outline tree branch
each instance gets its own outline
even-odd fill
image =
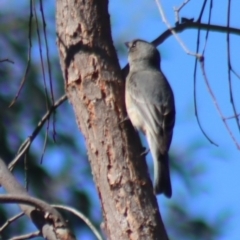
[[[51,205],[52,207],[64,210],[70,212],[75,215],[79,218],[83,220],[89,227],[92,231],[98,240],[103,240],[103,239],[98,231],[87,217],[82,214],[82,213],[75,209],[74,208],[62,205]]]
[[[68,96],[64,95],[62,97],[58,99],[55,103],[46,113],[39,122],[37,126],[30,136],[24,141],[20,147],[16,156],[9,164],[8,167],[11,172],[18,161],[27,151],[30,147],[31,143],[33,142],[35,138],[38,134],[47,120],[49,119],[51,115],[56,109],[59,106],[68,98],[66,97]]]
[[[164,42],[166,39],[172,35],[171,30],[173,30],[177,33],[183,32],[183,31],[191,29],[207,30],[213,32],[218,32],[225,33],[229,32],[231,34],[236,35],[240,35],[240,29],[238,28],[229,27],[218,25],[211,24],[198,22],[199,21],[192,22],[186,21],[188,22],[181,23],[176,26],[172,28],[167,30],[164,32],[152,42],[155,46],[157,46]]]
[[[6,166],[3,160],[0,159],[0,185],[4,187],[4,189],[11,194],[5,195],[5,201],[21,203],[19,206],[22,210],[32,221],[38,229],[38,230],[42,232],[43,236],[49,240],[64,239],[63,236],[73,236],[72,234],[66,226],[66,224],[64,220],[58,212],[49,205],[42,201],[35,198],[30,197],[26,190],[19,184],[11,173]],[[36,206],[43,211],[41,212],[38,211],[35,206]],[[4,200],[3,194],[1,198],[3,202]],[[68,239],[76,239],[72,237]],[[57,239],[56,234],[59,234]]]

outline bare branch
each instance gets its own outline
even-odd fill
[[[44,12],[43,7],[43,2],[44,1],[40,0],[40,10],[42,19],[43,27],[44,38],[46,49],[47,60],[48,70],[49,80],[51,96],[52,103],[53,105],[55,101],[54,100],[53,87],[52,80],[51,67],[49,53],[48,41],[46,31],[46,24]]]
[[[44,124],[49,118],[54,110],[64,102],[67,98],[67,97],[68,96],[64,95],[59,99],[55,102],[55,103],[49,110],[42,118],[39,122],[36,128],[31,135],[31,136],[28,137],[20,147],[17,155],[11,162],[8,166],[8,167],[11,172],[17,162],[26,152],[29,148],[31,144],[42,128]]]
[[[45,97],[46,109],[49,111],[50,106],[48,96],[48,91],[46,82],[45,69],[43,61],[42,46],[42,44],[40,32],[38,21],[38,14],[37,16],[35,1],[33,1],[33,7],[35,19],[37,32],[38,42],[39,53],[40,55],[41,66],[43,77],[43,81]],[[50,125],[49,123],[50,119],[48,117],[47,122],[47,124],[45,137],[42,154],[41,157],[41,163],[43,159],[43,157],[45,152],[48,139],[49,125]]]
[[[82,213],[75,209],[67,206],[61,205],[51,205],[52,207],[65,210],[70,212],[72,213],[84,221],[89,227],[91,229],[98,240],[103,240],[103,239],[98,231],[87,217],[82,214]]]
[[[232,34],[236,35],[240,35],[240,29],[231,27],[228,28],[224,26],[211,24],[198,22],[199,21],[192,22],[188,21],[188,22],[181,23],[174,27],[170,29],[168,29],[164,32],[152,42],[155,46],[157,46],[164,42],[166,39],[172,35],[172,30],[178,33],[182,32],[188,29],[207,30],[211,31],[212,32],[216,32],[227,33],[228,31]]]
[[[227,56],[228,62],[227,60],[228,68],[228,80],[229,86],[230,100],[235,117],[237,126],[240,132],[240,121],[238,117],[237,116],[237,111],[233,95],[232,82],[231,69],[232,71],[231,63],[230,46],[230,34],[231,33],[227,32]],[[230,25],[231,6],[231,0],[228,1],[227,18],[227,27],[231,26]]]
[[[233,68],[231,64],[231,70],[235,76],[239,79],[240,79],[240,76]]]
[[[206,74],[204,66],[204,61],[203,61],[201,62],[200,63],[200,64],[202,71],[204,79],[211,97],[212,97],[213,102],[222,120],[228,132],[236,146],[238,150],[240,150],[240,146],[234,136],[231,130],[228,125],[226,120],[219,106],[215,96],[211,88],[208,80]]]
[[[47,110],[49,110],[49,106],[48,95],[47,86],[46,82],[45,69],[43,61],[42,47],[42,43],[40,33],[39,27],[38,20],[37,12],[36,11],[35,0],[33,0],[33,8],[35,20],[37,33],[38,41],[38,45],[40,58],[41,66],[43,77],[44,89],[46,102],[46,106]]]
[[[0,202],[5,203],[18,203],[23,212],[28,216],[39,230],[40,230],[44,237],[50,240],[56,240],[56,234],[59,234],[58,237],[59,240],[65,239],[63,235],[72,237],[68,239],[75,239],[70,231],[61,215],[57,212],[58,211],[50,206],[50,205],[43,201],[30,196],[24,188],[19,184],[11,173],[6,166],[3,160],[0,159],[0,183],[9,194],[0,195]]]
[[[0,203],[9,204],[9,203],[26,204],[30,206],[36,207],[38,209],[42,212],[46,214],[45,218],[51,218],[51,219],[56,226],[66,227],[65,221],[64,220],[60,214],[50,205],[42,200],[32,197],[28,195],[18,194],[1,194],[0,197]]]
[[[189,55],[195,56],[196,58],[200,59],[201,57],[201,55],[200,54],[191,52],[185,45],[184,43],[172,27],[168,21],[165,15],[162,7],[161,2],[160,0],[156,0],[156,3],[157,5],[162,18],[162,21],[166,24],[167,28],[171,31],[172,35],[174,36],[181,46],[185,52]]]
[[[199,127],[204,136],[205,136],[210,143],[216,146],[218,146],[208,135],[203,128],[203,127],[198,114],[197,97],[197,86],[196,88],[197,82],[197,66],[198,60],[196,57],[194,65],[193,78],[193,88],[194,108],[195,114],[197,121]],[[200,51],[199,50],[200,42],[200,37],[201,33],[200,29],[198,29],[197,34],[197,41],[196,52]],[[203,56],[207,45],[207,41],[209,33],[210,30],[208,28],[206,31],[205,43],[204,46],[202,53]],[[202,15],[206,5],[206,0],[203,4],[200,15],[199,16],[198,21],[201,21]],[[212,4],[211,4],[208,19],[208,24],[210,24],[212,9],[211,10]],[[204,60],[203,58],[202,60]]]
[[[41,236],[41,235],[40,231],[35,231],[37,232],[34,232],[26,234],[23,235],[10,238],[9,240],[20,240],[31,239],[36,237]]]
[[[28,57],[27,64],[24,75],[22,79],[18,90],[17,93],[12,101],[9,106],[9,109],[15,103],[18,98],[23,87],[26,81],[26,78],[30,67],[31,59],[32,39],[31,41],[32,35],[32,23],[33,13],[32,4],[32,0],[30,0],[30,9],[29,22],[28,31],[29,29],[28,42]]]
[[[180,22],[179,17],[179,13],[181,10],[190,0],[186,0],[178,7],[173,7],[173,9],[175,14],[175,18],[176,22],[180,23],[178,22]]]
[[[53,84],[51,71],[51,67],[49,53],[48,41],[47,37],[46,28],[46,24],[44,12],[43,7],[43,2],[44,1],[40,0],[40,10],[42,19],[43,27],[43,31],[44,39],[46,50],[47,63],[48,69],[49,82],[51,97],[51,105],[53,105],[55,101],[54,97],[53,88]],[[45,148],[47,144],[47,135],[49,127],[49,122],[47,126],[47,127],[45,140],[43,148],[43,151],[41,159],[41,164],[42,162],[45,151]],[[53,123],[52,121],[53,129],[53,140],[56,141],[55,138],[56,134],[55,123],[55,113],[53,113]]]
[[[197,90],[196,86],[197,82],[197,66],[198,60],[196,57],[194,65],[194,71],[193,75],[194,81],[194,106],[195,114],[197,121],[199,127],[204,136],[205,136],[210,143],[216,146],[218,146],[208,135],[204,129],[200,120],[198,112],[197,97]],[[198,29],[197,34],[197,39],[196,52],[200,51],[199,50],[200,42],[200,36],[201,32],[200,29]],[[202,53],[202,57],[204,55],[205,49],[207,45],[207,41],[209,33],[210,30],[208,28],[206,31],[205,43],[204,46]],[[203,12],[206,3],[204,3],[202,7],[202,8],[198,21],[201,21],[201,19]],[[208,24],[210,24],[211,17],[211,13],[212,9],[211,10],[212,4],[209,5],[211,5],[209,13]],[[203,58],[202,60],[204,60]]]
[[[25,214],[22,212],[12,217],[5,222],[0,228],[0,233],[13,222]]]
[[[6,59],[2,59],[1,58],[0,63],[4,62],[8,62],[13,64],[15,63],[11,60],[7,58]]]
[[[209,34],[210,30],[208,29],[206,32],[205,41],[204,48],[203,46],[202,57],[204,55],[207,44]],[[213,1],[214,0],[211,0],[210,3],[209,13],[208,20],[208,24],[210,24],[211,20],[212,13]]]
[[[207,0],[205,0],[203,3],[199,16],[198,20],[197,21],[197,22],[201,22],[202,16],[204,12],[206,6]]]
[[[228,117],[225,117],[225,120],[235,119],[236,117],[240,117],[240,113],[239,113],[236,115]]]

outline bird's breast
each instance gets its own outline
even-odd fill
[[[128,91],[126,91],[126,97],[125,99],[127,112],[130,119],[132,123],[135,128],[144,132],[145,132],[145,130],[143,118],[138,109],[137,103],[134,101]]]

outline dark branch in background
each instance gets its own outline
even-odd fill
[[[212,12],[213,4],[213,0],[210,0],[209,14],[208,19],[208,24],[210,24],[211,20]],[[202,56],[204,56],[205,51],[207,44],[209,34],[209,30],[206,31],[205,41],[204,48],[203,46]]]
[[[46,106],[47,110],[49,110],[48,91],[47,88],[45,72],[45,69],[43,61],[42,49],[42,45],[40,33],[38,21],[38,17],[37,15],[35,1],[33,0],[33,7],[35,20],[36,26],[37,35],[38,39],[39,52],[41,65],[42,72],[43,76],[44,90],[45,94]]]
[[[55,101],[54,99],[53,86],[52,76],[51,71],[51,67],[49,53],[48,41],[47,37],[46,28],[46,24],[44,12],[43,7],[43,2],[44,1],[40,0],[40,10],[42,19],[43,27],[43,32],[45,44],[46,50],[47,63],[48,69],[49,81],[51,100],[52,100],[51,105],[53,105]],[[56,134],[55,125],[55,113],[53,113],[53,140],[56,141],[55,138]],[[41,161],[42,163],[42,159],[41,157]]]
[[[43,7],[43,2],[44,1],[40,0],[40,10],[42,19],[43,27],[44,38],[46,50],[47,61],[48,69],[49,81],[51,96],[52,103],[53,105],[55,101],[54,100],[53,87],[52,80],[51,67],[49,54],[49,50],[47,37],[46,30],[46,24],[44,12]]]
[[[33,10],[34,10],[34,14],[35,18],[36,26],[38,41],[38,45],[40,57],[42,71],[43,77],[43,81],[45,97],[46,108],[48,112],[50,105],[48,97],[48,93],[47,86],[46,82],[45,69],[43,61],[42,49],[42,45],[40,33],[38,21],[38,18],[36,10],[36,6],[35,1],[33,1],[34,5]],[[45,136],[44,141],[43,148],[41,156],[41,163],[43,159],[43,157],[45,152],[48,139],[48,135],[50,122],[50,118],[48,118],[47,123]]]
[[[11,60],[7,58],[6,59],[2,59],[1,58],[0,63],[4,62],[8,62],[13,64],[15,63]]]
[[[29,182],[28,179],[29,181],[29,176],[28,172],[29,174],[28,159],[28,154],[30,149],[29,147],[26,151],[25,155],[24,156],[24,186],[27,191],[29,190]]]
[[[228,62],[227,60],[228,68],[228,81],[229,85],[230,101],[232,106],[236,121],[238,128],[240,132],[240,125],[239,118],[237,116],[237,112],[235,103],[233,95],[232,82],[231,70],[232,70],[231,58],[230,51],[230,34],[231,33],[227,32],[227,54]],[[231,5],[231,0],[228,1],[227,18],[227,27],[229,27],[230,23]]]
[[[218,146],[217,144],[213,142],[203,128],[203,127],[199,118],[197,102],[197,86],[196,88],[197,82],[197,66],[198,60],[197,58],[195,59],[193,76],[194,80],[194,90],[193,88],[194,94],[194,106],[195,114],[199,127],[203,134],[208,140],[210,143],[216,145],[214,146]],[[199,28],[197,32],[197,37],[196,52],[200,51],[199,50],[200,42],[200,38],[201,32]],[[205,8],[206,4],[207,1],[205,0],[202,7],[198,20],[198,22],[200,22]],[[211,6],[212,6],[211,4],[209,12],[208,25],[210,24],[211,14],[212,9]],[[206,48],[206,45],[208,37],[209,29],[207,29],[205,46]],[[204,47],[202,55],[203,54],[204,56],[205,49]],[[203,60],[204,62],[204,59]]]
[[[67,98],[67,97],[68,96],[64,95],[59,99],[55,102],[55,103],[49,110],[42,118],[38,124],[36,128],[33,132],[23,143],[20,147],[18,151],[17,155],[11,162],[8,166],[8,167],[11,172],[17,162],[26,152],[29,148],[31,144],[42,128],[44,124],[49,118],[56,108],[62,104]]]
[[[16,95],[12,101],[9,106],[10,107],[14,104],[19,96],[22,89],[26,81],[27,75],[28,74],[31,62],[31,57],[32,39],[31,41],[32,33],[32,19],[34,15],[35,17],[36,27],[37,33],[41,65],[43,76],[44,88],[46,103],[46,107],[48,111],[50,107],[50,106],[48,98],[48,93],[46,81],[45,70],[43,60],[42,49],[42,45],[38,21],[38,18],[36,10],[35,2],[34,0],[30,0],[30,10],[29,23],[28,30],[29,28],[28,42],[29,40],[28,49],[28,59],[26,68],[24,76],[20,84],[18,91]],[[52,104],[54,103],[54,99],[52,83],[51,70],[48,43],[46,33],[46,25],[42,1],[40,1],[40,9],[42,18],[43,26],[44,39],[45,43],[47,58],[50,87],[51,96]],[[47,119],[47,124],[45,137],[42,154],[41,157],[41,162],[42,162],[46,147],[48,138],[49,126],[50,119]],[[55,128],[55,115],[53,112],[53,138],[55,142],[55,137],[56,133]]]
[[[217,144],[213,142],[203,128],[203,127],[200,121],[198,112],[197,101],[197,86],[196,88],[197,82],[197,59],[195,59],[194,70],[194,106],[196,119],[200,129],[204,135],[208,140],[210,143],[216,145],[214,146],[218,146]],[[197,42],[196,49],[197,53],[199,50],[200,40],[200,36],[201,32],[199,28],[198,30],[197,37]],[[209,29],[206,30],[205,44],[202,52],[202,56],[204,56],[206,46],[208,38],[209,33]],[[198,20],[198,22],[200,22],[205,8],[206,4],[207,1],[205,0],[202,7]],[[210,4],[210,5],[208,21],[208,25],[209,25],[211,21],[212,5],[212,0]],[[203,60],[204,62],[204,59]]]
[[[240,117],[240,113],[239,112],[236,116],[234,115],[235,116],[225,117],[225,120],[235,119],[236,117]]]
[[[30,67],[31,59],[32,39],[31,41],[32,33],[32,25],[33,11],[32,0],[30,0],[30,8],[29,23],[28,30],[29,28],[28,43],[28,57],[27,64],[24,75],[21,82],[17,93],[12,101],[9,106],[10,107],[15,103],[18,98],[23,87],[26,81],[26,78]]]
[[[199,17],[197,20],[197,22],[201,22],[202,16],[204,12],[206,6],[207,0],[204,0],[202,7],[200,12]]]

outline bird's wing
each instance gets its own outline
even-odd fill
[[[161,152],[163,154],[167,152],[171,143],[173,128],[175,121],[175,114],[174,99],[172,91],[164,75],[157,71],[156,72],[150,71],[140,71],[142,72],[137,72],[131,75],[129,79],[130,84],[128,84],[129,92],[131,98],[135,103],[140,115],[144,118],[145,125],[145,129],[155,138]]]

